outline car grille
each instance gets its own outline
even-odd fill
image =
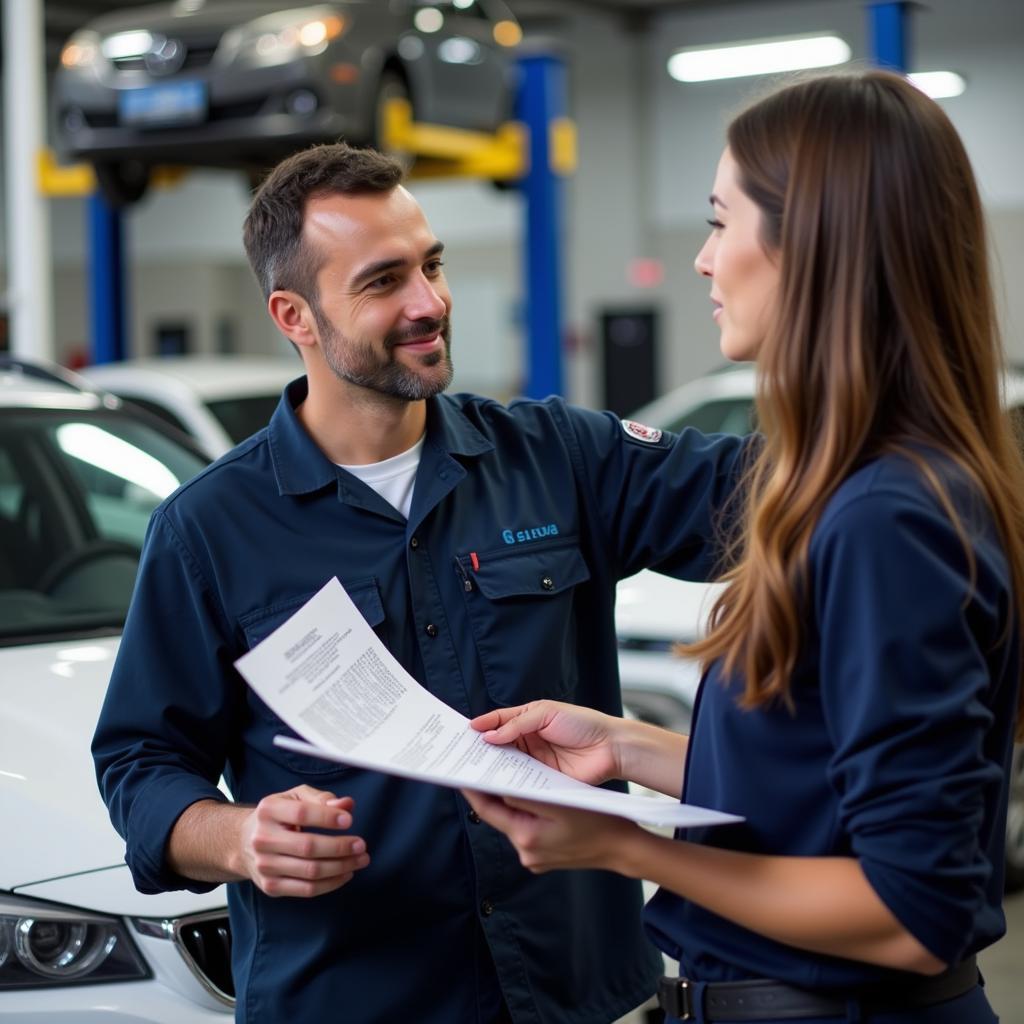
[[[225,1001],[233,1001],[235,992],[231,969],[231,935],[227,914],[213,914],[181,918],[176,922],[175,941],[182,955],[193,972],[217,996]]]
[[[227,1006],[234,1006],[235,990],[231,970],[231,937],[229,920],[225,909],[210,912],[186,916],[175,919],[135,918],[134,925],[140,934],[173,943],[194,977],[210,995]]]
[[[216,40],[180,40],[185,48],[185,55],[182,63],[174,69],[176,74],[182,71],[202,69],[208,66],[212,61],[220,40]],[[132,56],[112,58],[111,62],[118,71],[145,71],[150,70],[144,56]]]
[[[141,934],[173,943],[197,981],[216,999],[228,1006],[233,1006],[235,1001],[235,983],[231,975],[231,927],[226,910],[215,910],[208,913],[176,918],[135,918],[135,926]]]

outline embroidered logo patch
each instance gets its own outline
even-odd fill
[[[547,537],[560,535],[557,524],[552,523],[527,529],[514,531],[507,529],[502,531],[503,542],[509,545],[537,540]]]
[[[631,420],[623,419],[621,422],[623,428],[627,435],[647,443],[656,444],[662,439],[663,431],[657,428],[653,428]]]

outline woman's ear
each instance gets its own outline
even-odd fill
[[[312,312],[307,301],[295,291],[279,290],[273,292],[268,299],[268,311],[278,330],[297,346],[308,347],[317,344],[319,338]]]

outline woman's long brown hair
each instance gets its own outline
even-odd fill
[[[1024,466],[1000,397],[1002,357],[989,272],[984,218],[974,176],[960,138],[940,107],[897,75],[875,72],[813,79],[784,88],[741,113],[730,125],[727,144],[738,167],[740,188],[761,208],[764,246],[780,259],[780,286],[773,325],[758,354],[757,411],[765,444],[747,474],[746,504],[728,554],[727,588],[713,607],[708,636],[683,651],[706,662],[722,657],[726,674],[745,677],[744,706],[789,698],[790,679],[802,640],[810,537],[836,487],[860,464],[883,451],[899,451],[915,460],[960,534],[973,573],[972,547],[945,488],[915,451],[922,442],[945,453],[961,467],[987,501],[1002,541],[1013,584],[1012,626],[1024,626]],[[1017,732],[1024,736],[1024,687]]]

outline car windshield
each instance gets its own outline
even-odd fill
[[[122,626],[133,588],[141,547],[150,515],[160,501],[205,465],[197,455],[123,411],[40,408],[0,409],[0,644],[34,642],[96,632],[117,632]]]
[[[694,427],[704,433],[724,433],[744,435],[756,429],[756,424],[752,398],[747,396],[719,399],[708,401],[675,418],[663,427],[673,432],[678,432],[687,427]]]
[[[271,394],[239,397],[207,402],[207,406],[235,444],[239,443],[267,425],[280,399],[280,392],[275,392]]]

